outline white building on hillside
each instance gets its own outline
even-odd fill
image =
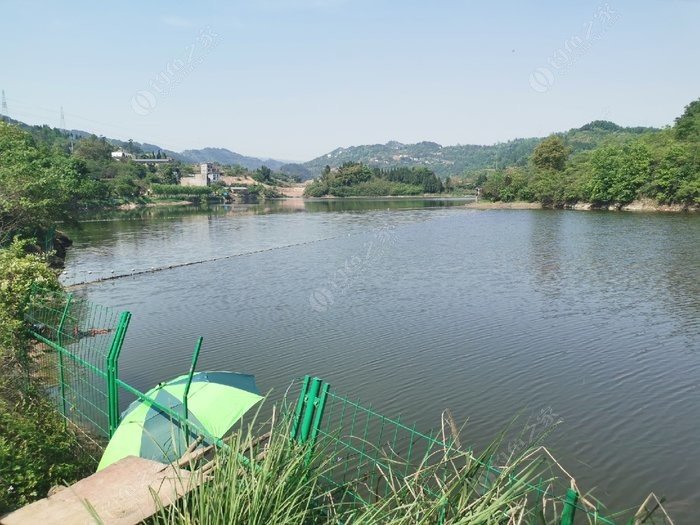
[[[118,149],[118,150],[111,152],[111,158],[115,160],[126,160],[132,158],[133,160],[134,156],[134,155],[126,152],[121,149]]]

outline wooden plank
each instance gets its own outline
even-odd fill
[[[92,507],[102,523],[112,525],[135,525],[154,514],[158,509],[152,490],[164,507],[168,506],[188,491],[195,487],[201,476],[194,476],[191,472],[150,460],[129,456],[55,494],[26,506],[12,513],[0,518],[0,524],[7,525],[91,524],[100,522],[95,519],[88,507]]]

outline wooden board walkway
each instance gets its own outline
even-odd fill
[[[55,494],[26,506],[1,518],[0,524],[5,525],[93,524],[100,523],[107,525],[136,525],[154,514],[158,509],[154,496],[160,501],[163,506],[168,506],[197,485],[197,480],[203,478],[187,470],[146,459],[129,456]]]

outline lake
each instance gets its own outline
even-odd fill
[[[211,261],[82,286],[76,290],[90,300],[134,313],[121,360],[120,378],[143,390],[187,370],[197,335],[205,338],[199,369],[226,369],[255,373],[259,387],[279,398],[292,379],[307,374],[319,375],[339,391],[372,403],[380,413],[416,421],[424,431],[439,424],[441,412],[448,407],[459,422],[467,421],[460,440],[477,446],[485,444],[518,413],[526,420],[546,411],[562,422],[547,438],[547,445],[584,490],[590,490],[613,510],[638,506],[651,490],[668,497],[668,509],[679,524],[693,520],[700,475],[700,216],[689,214],[590,212],[539,210],[468,210],[460,200],[285,201],[195,209],[149,209],[97,218],[68,233],[76,241],[68,254],[65,284],[206,260]]]

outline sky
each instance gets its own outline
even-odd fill
[[[129,2],[3,0],[0,6],[0,89],[5,91],[9,116],[30,123],[60,126],[62,106],[66,127],[119,139],[153,143],[174,150],[221,146],[246,155],[295,161],[311,160],[336,148],[375,143],[433,141],[443,145],[496,143],[520,137],[543,136],[604,118],[626,126],[667,126],[683,111],[684,106],[700,96],[700,0],[575,1],[510,1],[268,0],[176,2],[156,0]]]

